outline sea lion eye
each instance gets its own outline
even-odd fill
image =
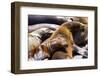
[[[67,47],[68,47],[68,44],[62,46]]]
[[[84,32],[86,30],[83,28],[81,28],[81,31]]]

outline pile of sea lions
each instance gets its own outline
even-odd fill
[[[28,20],[29,24],[28,29],[28,59],[31,60],[48,60],[65,59],[79,59],[88,58],[88,21],[87,17],[63,17],[49,16],[29,15]]]

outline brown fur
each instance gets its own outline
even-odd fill
[[[65,48],[66,52],[66,55],[70,58],[72,58],[72,55],[73,47],[72,47],[74,42],[76,43],[74,44],[79,44],[80,42],[81,41],[77,39],[76,41],[72,39],[75,38],[74,35],[75,37],[74,32],[77,36],[78,31],[79,33],[80,31],[80,36],[78,35],[80,38],[83,38],[83,36],[81,34],[82,34],[81,29],[85,27],[84,24],[83,24],[79,22],[66,22],[61,25],[51,36],[49,36],[51,37],[46,40],[40,45],[44,52],[46,52],[48,55],[50,52],[50,50],[48,49],[50,45],[52,40],[56,38],[58,36],[60,35],[58,34],[63,34],[64,35],[64,39],[67,40],[65,42],[67,43],[68,47]],[[31,50],[34,51],[33,54],[33,55],[38,51],[37,48],[38,50],[38,46],[35,50]],[[84,38],[83,40],[84,43]],[[63,43],[62,41],[61,43]],[[81,39],[81,40],[82,40],[83,39]],[[57,41],[57,40],[56,39],[56,41]]]
[[[64,33],[64,37],[68,46],[68,47],[65,48],[66,51],[66,55],[71,58],[72,58],[72,52],[73,48],[72,47],[73,43],[73,39],[72,34],[68,28],[64,25],[63,24],[59,27],[60,28],[56,30],[51,36],[51,37],[41,44],[44,49],[43,50],[48,53],[49,53],[48,46],[49,48],[48,44],[52,42],[50,41],[55,38],[57,35],[62,33],[63,35]],[[62,41],[62,43],[63,43],[63,42]]]

